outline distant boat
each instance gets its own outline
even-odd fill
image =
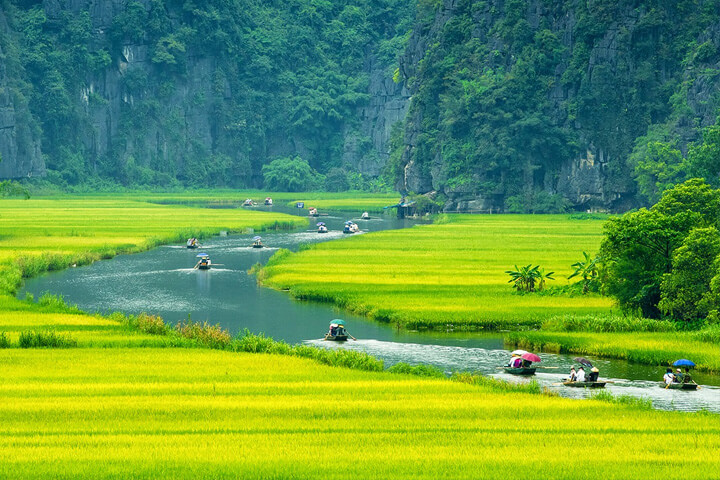
[[[243,202],[242,206],[254,206],[255,204],[255,202],[251,199],[247,199]]]
[[[259,236],[255,236],[254,238],[253,236],[253,241],[252,248],[263,248],[264,246],[261,241],[261,237]]]
[[[326,226],[324,222],[318,222],[317,225],[318,229],[318,233],[326,233],[328,232],[328,228]]]
[[[369,220],[370,218],[370,216],[368,212],[363,212],[361,216],[361,219],[365,220]]]
[[[273,205],[273,201],[272,198],[268,197],[264,199],[264,205],[268,206],[272,206]]]
[[[534,375],[536,371],[536,367],[504,367],[505,372],[510,374],[517,375]]]
[[[190,249],[194,249],[199,247],[200,246],[196,238],[189,238],[186,243],[186,247]]]
[[[320,216],[316,208],[312,207],[314,208],[310,208],[309,211],[308,215],[314,217]]]

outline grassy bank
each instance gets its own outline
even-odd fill
[[[554,271],[557,279],[549,285],[567,285],[565,277],[572,272],[571,264],[582,257],[582,251],[595,252],[600,244],[602,220],[578,220],[568,216],[524,215],[453,215],[442,218],[443,223],[415,227],[407,230],[379,232],[355,237],[342,242],[331,242],[312,246],[296,254],[280,253],[270,261],[259,277],[264,284],[279,289],[289,289],[294,297],[332,302],[342,307],[381,321],[392,321],[408,328],[445,328],[448,324],[456,328],[504,328],[520,326],[536,326],[549,317],[566,313],[585,314],[611,312],[610,299],[592,295],[586,296],[518,295],[510,288],[506,271],[516,265],[539,264],[548,271]]]
[[[323,366],[309,360],[274,355],[179,349],[120,349],[0,350],[0,374],[5,380],[0,387],[0,475],[4,478],[383,478],[467,478],[612,479],[654,476],[670,479],[704,479],[720,465],[720,416],[672,413],[597,401],[578,401],[506,391],[497,388],[378,372],[364,372]],[[602,468],[589,468],[584,462],[568,462],[568,452],[588,452],[602,460]],[[690,455],[676,456],[677,445],[703,445]]]

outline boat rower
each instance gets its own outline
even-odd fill
[[[593,367],[590,374],[588,376],[586,380],[590,382],[594,382],[598,381],[599,373],[599,369],[598,371],[597,367]]]

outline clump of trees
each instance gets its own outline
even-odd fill
[[[708,319],[717,320],[720,307],[720,190],[714,189],[702,179],[691,179],[664,192],[659,202],[649,209],[641,209],[610,220],[604,225],[605,237],[601,246],[600,254],[604,260],[603,283],[608,293],[616,298],[623,309],[640,313],[644,316],[654,318],[666,317],[690,322]]]
[[[554,272],[547,272],[538,265],[534,266],[530,264],[520,267],[515,265],[513,270],[505,271],[512,277],[507,283],[512,283],[514,288],[519,292],[523,292],[527,293],[545,290],[547,280],[554,280],[553,276]]]

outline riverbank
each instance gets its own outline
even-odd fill
[[[540,478],[622,478],[654,475],[682,479],[705,478],[720,465],[720,416],[653,411],[641,402],[575,401],[510,389],[497,382],[466,383],[320,365],[318,361],[286,355],[207,349],[203,345],[223,346],[228,337],[217,331],[202,333],[190,327],[171,335],[157,319],[108,318],[82,313],[48,296],[35,303],[2,295],[0,305],[0,375],[4,380],[0,386],[0,475],[4,478],[287,478],[493,478],[514,476]],[[172,226],[191,219],[203,228],[227,228],[232,221],[249,221],[241,228],[261,228],[261,216],[242,217],[239,210],[205,210],[155,206],[170,215],[132,205],[118,209],[84,207],[63,201],[63,206],[49,203],[31,219],[23,220],[22,207],[14,214],[19,223],[7,222],[5,203],[0,213],[0,234],[15,252],[6,261],[25,255],[78,255],[82,248],[95,248],[150,245],[142,242],[162,235],[162,229],[143,235],[143,227],[153,231],[162,217]],[[66,340],[44,348],[20,348],[21,336],[51,332]],[[567,459],[567,452],[586,451],[589,444],[604,466],[601,471]],[[703,448],[668,465],[666,460],[676,453],[676,444],[667,443],[669,435],[682,444],[701,443]],[[11,225],[20,224],[37,235],[13,237]],[[133,221],[139,212],[152,213],[149,218]],[[342,469],[327,458],[342,457]],[[519,458],[517,445],[542,446],[523,449]]]
[[[551,352],[567,352],[623,359],[650,365],[665,365],[679,358],[692,358],[704,372],[720,372],[720,357],[717,353],[716,335],[699,335],[671,330],[651,332],[636,331],[569,332],[551,329],[558,317],[597,318],[607,324],[617,313],[611,299],[597,295],[535,293],[522,295],[515,293],[509,285],[506,271],[517,265],[537,264],[554,274],[556,280],[547,282],[550,288],[567,286],[572,264],[581,259],[583,251],[593,254],[600,245],[603,219],[572,215],[450,215],[441,217],[439,222],[407,229],[369,234],[343,242],[314,245],[297,253],[283,252],[273,257],[258,276],[264,285],[287,291],[296,298],[330,302],[356,313],[408,329],[469,330],[521,330],[504,335],[508,343]],[[645,328],[659,329],[657,322],[647,321]]]

